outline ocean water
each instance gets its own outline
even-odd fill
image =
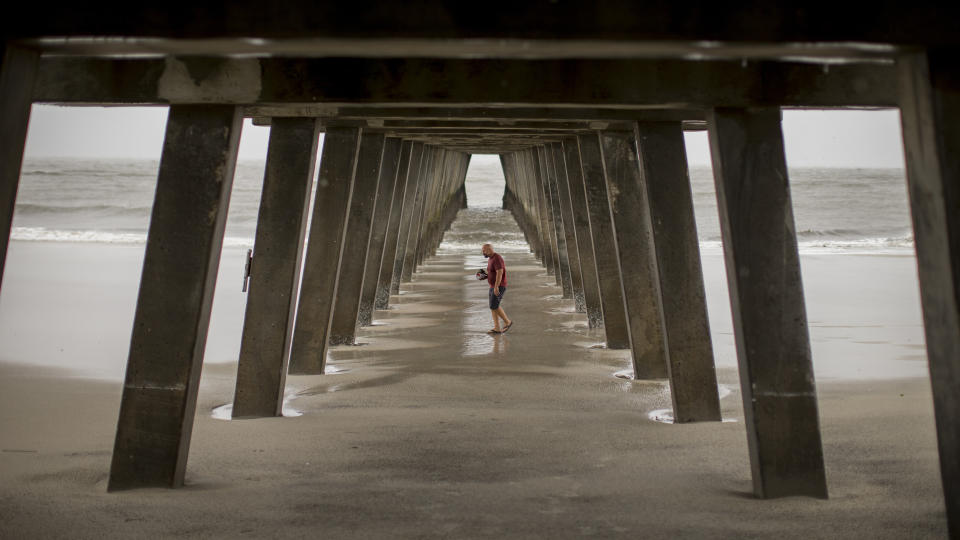
[[[23,166],[12,231],[13,239],[46,242],[86,242],[136,244],[145,242],[159,162],[147,160],[49,159],[28,159]],[[878,253],[913,254],[913,244],[903,169],[878,169],[798,168],[790,170],[791,191],[801,253]],[[443,249],[476,249],[484,242],[494,243],[498,250],[512,251],[528,249],[509,214],[501,209],[504,181],[498,158],[494,156],[474,156],[467,176],[468,209],[461,212],[453,229],[446,235]],[[250,247],[253,243],[264,165],[262,161],[240,161],[237,166],[226,231],[225,246]],[[706,250],[720,249],[721,240],[712,173],[709,167],[691,167],[691,180],[701,247]]]

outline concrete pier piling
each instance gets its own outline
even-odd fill
[[[403,141],[400,150],[399,160],[397,168],[396,182],[390,215],[385,235],[384,250],[377,287],[375,305],[376,309],[388,309],[391,287],[394,280],[394,271],[398,248],[402,217],[404,213],[404,203],[407,190],[413,141]]]
[[[178,105],[170,108],[150,224],[108,484],[109,491],[146,487],[177,487],[183,484],[193,425],[203,356],[240,136],[242,116],[236,107],[227,105]]]
[[[557,172],[557,180],[556,185],[558,193],[564,232],[566,242],[568,263],[570,270],[572,293],[576,310],[582,313],[586,312],[577,234],[573,221],[573,214],[570,197],[567,169],[561,143],[550,143],[549,149],[553,159],[554,167]]]
[[[611,215],[599,138],[597,134],[578,135],[578,136],[590,230],[593,245],[607,347],[611,349],[630,349],[629,321],[626,312],[614,230]]]
[[[960,312],[960,205],[960,167],[956,150],[960,147],[960,73],[956,61],[956,50],[935,50],[925,53],[905,55],[898,59],[898,83],[909,196],[915,237],[919,283],[939,449],[941,475],[951,538],[960,537],[960,448]]]
[[[563,298],[572,298],[573,295],[566,238],[561,213],[557,183],[557,175],[552,153],[548,148],[541,146],[537,148],[538,159],[543,174],[545,197],[548,207],[548,212],[552,238],[555,238],[554,244],[556,255],[558,285],[561,287]]]
[[[743,404],[755,495],[762,498],[802,495],[827,498],[827,491],[815,387],[796,236],[778,107],[748,109],[717,109],[710,113],[708,124],[738,358]]]
[[[719,421],[721,416],[696,224],[682,128],[680,122],[641,122],[636,124],[636,136],[640,160],[641,180],[649,205],[657,268],[675,422]]]
[[[325,368],[329,334],[337,291],[340,265],[360,146],[360,129],[349,127],[328,127],[325,134],[304,267],[289,364],[289,374],[322,374]]]
[[[350,344],[354,343],[358,320],[360,299],[362,291],[378,189],[385,141],[384,134],[364,132],[361,136],[353,189],[350,202],[340,262],[339,277],[335,299],[329,339],[330,345]]]
[[[2,284],[7,248],[10,235],[16,197],[18,188],[33,94],[33,88],[40,56],[39,52],[10,45],[0,41],[0,105],[0,287]]]
[[[603,318],[597,269],[591,232],[589,215],[586,199],[582,165],[578,140],[573,137],[565,138],[562,143],[572,210],[573,224],[576,230],[578,253],[580,264],[584,294],[584,300],[590,328],[603,328]]]
[[[421,170],[422,172],[424,144],[416,141],[412,147],[408,170],[407,188],[403,204],[403,209],[400,226],[393,276],[390,290],[391,294],[399,294],[399,289],[403,276],[404,264],[407,258],[408,245],[410,241],[410,233],[416,212],[416,202],[422,183]]]
[[[427,2],[419,19],[401,7],[336,9],[297,0],[285,13],[242,0],[226,16],[186,2],[163,12],[131,3],[119,11],[100,2],[56,11],[38,4],[3,22],[0,62],[0,286],[9,244],[31,104],[95,106],[153,105],[170,107],[135,314],[108,489],[182,485],[242,118],[272,125],[233,406],[235,417],[279,415],[286,374],[323,374],[329,343],[352,343],[359,323],[368,325],[437,250],[466,199],[465,180],[471,154],[499,154],[506,181],[503,205],[513,216],[549,281],[585,315],[590,328],[604,328],[608,349],[631,349],[636,378],[669,378],[676,422],[717,421],[720,409],[683,130],[709,130],[754,492],[758,497],[828,496],[810,342],[780,122],[781,108],[900,108],[924,322],[948,523],[952,536],[960,536],[960,255],[960,172],[955,151],[960,146],[957,8],[887,3],[870,8],[873,25],[863,25],[861,10],[808,6],[800,23],[793,8],[717,10],[694,4],[666,29],[664,6],[648,3],[600,9],[592,2],[569,2],[548,11],[534,3],[479,19],[445,3]],[[304,229],[318,134],[326,130],[309,234]]]
[[[599,133],[601,156],[613,236],[612,246],[621,278],[624,309],[627,316],[627,325],[633,362],[634,379],[658,379],[667,377],[667,362],[662,319],[663,315],[648,201],[641,177],[633,131],[605,131]]]
[[[424,201],[430,181],[435,152],[431,146],[424,145],[422,147],[417,176],[417,183],[411,207],[410,220],[408,225],[405,248],[401,256],[401,265],[400,282],[410,282],[416,265],[416,255],[419,244],[420,233],[423,216]]]
[[[378,187],[376,209],[373,217],[371,233],[365,268],[358,318],[358,325],[366,326],[372,323],[381,274],[382,264],[385,255],[389,225],[392,219],[391,212],[394,205],[394,195],[398,179],[398,170],[402,140],[394,137],[387,137],[385,143]],[[388,294],[389,284],[382,289]],[[393,237],[395,251],[395,233]]]
[[[282,415],[282,406],[300,277],[309,201],[313,183],[320,124],[314,118],[276,118],[272,123],[254,247],[255,251],[242,333],[235,394],[232,412],[234,418],[276,416]]]

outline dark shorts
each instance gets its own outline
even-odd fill
[[[499,296],[494,294],[494,288],[492,287],[489,288],[489,306],[491,310],[496,310],[500,305],[503,296],[507,288],[502,286],[498,288],[500,292]]]

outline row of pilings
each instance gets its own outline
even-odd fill
[[[234,418],[281,416],[286,374],[323,374],[329,345],[353,343],[358,326],[372,324],[372,311],[389,307],[390,296],[440,244],[443,235],[466,202],[464,183],[470,155],[354,127],[326,127],[312,210],[309,206],[321,124],[314,118],[276,118],[272,122],[254,250],[250,264],[249,286],[232,414]],[[240,122],[235,107],[173,106],[170,110],[144,264],[109,481],[109,490],[154,486],[179,486],[183,481],[196,402],[203,351],[236,156]]]
[[[955,535],[960,518],[960,342],[958,155],[960,96],[956,53],[951,49],[889,51],[887,62],[847,63],[734,60],[686,61],[686,47],[667,59],[394,58],[392,49],[381,58],[195,57],[95,58],[41,53],[4,44],[0,86],[0,272],[5,258],[31,103],[172,105],[144,266],[111,479],[111,488],[177,484],[182,481],[242,114],[253,116],[315,115],[353,122],[357,116],[402,129],[447,129],[447,141],[430,147],[403,135],[398,170],[409,170],[401,199],[394,193],[386,236],[397,230],[396,247],[386,240],[374,295],[360,286],[358,320],[371,300],[380,307],[429,249],[454,202],[440,194],[442,213],[428,211],[424,162],[437,171],[437,153],[496,153],[502,156],[509,189],[505,199],[535,251],[594,326],[604,326],[608,347],[630,347],[638,379],[666,371],[672,386],[677,421],[697,396],[713,401],[715,381],[703,314],[702,282],[678,120],[705,120],[709,130],[755,493],[765,497],[795,494],[825,495],[823,463],[805,309],[780,125],[780,107],[896,107],[900,109],[943,486],[949,523]],[[284,330],[246,346],[285,349],[276,336],[314,352],[343,332],[333,326],[343,253],[354,245],[347,217],[355,190],[329,180],[361,178],[369,153],[357,128],[327,127],[330,144],[341,152],[324,152],[317,192],[334,201],[313,215],[309,252],[334,254],[313,263],[325,268],[296,289],[298,263],[267,285],[278,293],[263,301]],[[270,151],[289,158],[268,160],[279,177],[288,169],[310,170],[314,151],[279,150],[285,144],[304,149],[301,136],[277,134]],[[283,238],[303,232],[306,199],[284,192],[309,189],[297,183],[278,190],[295,202],[261,210],[286,217]],[[258,237],[254,276],[274,260],[296,261],[302,250],[275,247],[278,257]],[[291,308],[298,294],[321,323],[295,330]],[[282,388],[283,367],[273,362],[254,378],[273,388]],[[626,132],[596,126],[610,121],[638,123]],[[315,120],[296,119],[301,130],[316,131]],[[581,124],[576,128],[544,128],[571,119]],[[103,40],[109,48],[137,42]],[[312,369],[322,365],[322,355],[314,354]],[[85,38],[74,43],[81,48],[95,45]],[[278,399],[266,399],[275,414]],[[445,38],[436,47],[454,46]]]
[[[639,122],[633,130],[605,130],[582,132],[502,157],[507,186],[503,204],[515,217],[533,250],[578,309],[586,313],[590,326],[604,328],[607,348],[630,350],[635,379],[669,379],[675,422],[721,421],[719,400],[683,134],[681,122]],[[741,366],[741,384],[755,492],[760,497],[795,495],[827,497],[815,388],[800,278],[799,260],[790,207],[778,109],[715,116],[709,136],[722,142],[714,155],[721,218],[728,263],[744,272],[731,272],[732,305]],[[761,139],[774,155],[754,159]],[[755,140],[733,137],[733,131],[758,133]],[[760,187],[764,183],[744,208],[744,190]]]

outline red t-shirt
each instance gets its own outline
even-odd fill
[[[503,270],[503,274],[501,278],[500,286],[505,287],[507,286],[507,279],[504,260],[500,255],[495,253],[488,258],[487,275],[488,273],[488,283],[492,288],[496,283],[496,270],[501,269]]]

